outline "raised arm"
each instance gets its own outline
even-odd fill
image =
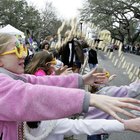
[[[125,85],[117,87],[118,86],[108,86],[103,88],[99,91],[96,93],[99,94],[108,95],[114,97],[129,97],[134,98],[140,95],[140,80],[136,81],[132,83],[129,85]]]
[[[54,76],[42,76],[42,77],[40,76],[36,77],[38,76],[31,75],[25,74],[27,75],[23,75],[27,80],[30,83],[34,84],[47,85],[63,87],[74,88],[84,88],[84,82],[81,75],[77,74],[72,74],[66,75],[56,76],[58,75]]]
[[[125,130],[129,130],[137,132],[140,132],[140,122],[139,124],[140,118],[133,119],[129,120],[125,120],[124,123],[120,123],[119,121],[115,120],[96,119],[92,120],[82,119],[75,119],[75,120],[65,118],[67,119],[62,119],[51,121],[42,121],[38,128],[30,129],[26,124],[25,126],[26,138],[34,139],[35,137],[38,138],[46,139],[50,136],[61,136],[61,137],[65,135],[76,135],[85,134],[90,135],[107,133],[118,132],[122,132]]]
[[[77,74],[73,74],[57,76],[48,76],[38,77],[30,75],[23,75],[27,80],[29,83],[36,84],[56,86],[62,87],[77,88],[83,88],[85,84],[86,85],[94,85],[95,83],[95,82],[100,84],[103,83],[103,82],[106,78],[105,73],[94,73],[95,70],[93,70],[87,74],[82,76],[83,75]]]
[[[24,81],[19,80],[15,80],[10,77],[9,77],[2,74],[0,76],[0,107],[1,105],[0,112],[0,119],[10,121],[8,120],[15,121],[32,121],[50,119],[60,118],[69,116],[73,114],[80,113],[87,110],[89,105],[94,106],[108,113],[118,120],[122,121],[122,119],[115,113],[119,112],[126,115],[131,117],[135,117],[135,116],[127,111],[124,110],[124,108],[127,108],[140,111],[140,108],[132,104],[135,103],[139,104],[140,102],[139,100],[128,98],[115,98],[103,95],[99,95],[93,94],[91,95],[87,93],[83,90],[72,88],[66,88],[54,86],[39,85],[39,84],[34,85],[32,84],[22,82]],[[28,112],[26,111],[29,110]]]
[[[120,121],[114,120],[97,119],[92,120],[82,119],[74,119],[76,120],[70,119],[59,119],[61,120],[57,120],[56,126],[53,132],[55,133],[53,134],[58,134],[71,135],[76,134],[74,135],[87,134],[87,135],[100,134],[104,133],[119,132],[124,131],[124,127],[123,123],[118,122]]]
[[[33,121],[38,120],[55,119],[70,116],[77,113],[80,113],[85,110],[85,111],[88,110],[89,102],[90,95],[86,94],[84,90],[76,89],[72,88],[68,88],[49,86],[39,85],[37,84],[35,85],[31,84],[22,82],[24,81],[19,80],[15,80],[10,77],[1,74],[0,77],[0,107],[0,120],[7,121]]]

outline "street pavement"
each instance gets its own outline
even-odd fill
[[[99,49],[98,54],[99,65],[103,67],[111,73],[109,74],[115,74],[118,76],[109,84],[112,85],[119,86],[123,85],[127,85],[131,83],[131,81],[129,79],[127,74],[124,69],[120,68],[117,68],[117,66],[114,66],[110,59],[109,59],[105,53],[100,50]],[[111,134],[108,140],[140,140],[140,134],[138,133],[127,131],[120,133],[115,133]],[[139,63],[140,57],[140,56],[133,55],[133,54],[126,53],[124,54],[126,59],[127,60],[132,63],[136,66],[140,66],[140,61]],[[73,137],[78,140],[86,140],[86,135],[82,135],[78,136]],[[117,52],[115,51],[113,55],[116,55],[117,57]],[[86,68],[85,71],[87,71],[90,69]],[[124,116],[121,117],[125,118]],[[140,97],[137,98],[140,99]]]
[[[112,85],[120,86],[123,85],[127,85],[131,83],[131,82],[128,77],[128,76],[124,70],[125,69],[115,67],[112,63],[110,59],[107,58],[106,54],[101,51],[98,52],[99,64],[100,64],[105,68],[112,74],[116,73],[115,74],[117,75],[116,79],[115,79],[109,84]],[[128,132],[119,133],[115,133],[110,135],[109,140],[140,140],[140,134],[134,132],[126,131]],[[132,63],[136,66],[140,66],[140,61],[139,63],[140,57],[140,56],[139,56],[132,54],[128,53],[124,53],[124,55],[127,61]],[[114,52],[114,56],[116,53],[118,52]],[[140,99],[140,97],[137,98]]]

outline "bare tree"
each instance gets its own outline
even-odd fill
[[[57,33],[57,30],[61,24],[61,19],[60,21],[57,17],[57,14],[55,9],[52,4],[53,3],[47,2],[46,3],[45,8],[42,12],[42,25],[41,30],[42,36],[44,36],[45,38],[46,35],[55,34]]]

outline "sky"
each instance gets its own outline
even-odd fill
[[[40,9],[44,8],[45,2],[47,1],[52,2],[53,5],[56,9],[57,10],[60,17],[62,16],[64,18],[69,19],[77,16],[78,14],[78,9],[81,8],[82,8],[82,1],[84,0],[26,0],[30,5],[31,3],[35,5],[36,7]]]

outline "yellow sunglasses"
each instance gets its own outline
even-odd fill
[[[56,65],[57,63],[56,58],[53,58],[51,62],[50,60],[50,63]]]
[[[50,65],[56,65],[57,63],[56,58],[53,58],[52,61],[46,63],[47,66],[50,67]]]
[[[15,53],[16,54],[18,58],[22,58],[24,55],[26,58],[27,54],[27,49],[24,45],[17,41],[16,40],[15,46],[13,50],[4,52],[5,53],[0,54],[2,57],[2,55],[6,55]]]

